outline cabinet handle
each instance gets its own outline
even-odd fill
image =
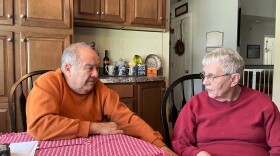
[[[12,41],[12,38],[7,38],[7,41],[10,42]]]
[[[22,37],[21,42],[27,42],[28,41],[27,38],[23,38]]]
[[[98,15],[101,13],[98,11],[95,13]]]
[[[27,17],[23,14],[21,14],[20,17],[20,18],[24,19],[22,18],[26,18]]]
[[[7,18],[12,18],[12,15],[11,14],[7,14]]]

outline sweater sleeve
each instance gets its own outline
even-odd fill
[[[89,127],[90,123],[89,121],[82,121],[78,119],[73,119],[65,117],[60,115],[61,91],[57,81],[51,81],[56,78],[54,76],[50,76],[46,77],[45,75],[37,79],[34,84],[32,91],[30,92],[28,96],[26,108],[27,122],[27,133],[36,139],[41,140],[69,139],[79,137],[84,137],[88,136]]]
[[[280,128],[280,114],[278,110],[278,109],[274,103],[272,111],[271,109],[267,110],[268,112],[265,111],[264,114],[268,114],[269,115],[265,116],[265,120],[264,124],[266,131],[267,144],[270,146],[271,150],[269,151],[270,155],[271,156],[273,156],[280,155],[280,134],[279,136]]]
[[[109,120],[117,123],[122,130],[124,130],[124,133],[128,135],[136,137],[153,144],[157,146],[157,147],[161,147],[165,145],[163,141],[163,139],[160,133],[156,131],[155,131],[143,120],[139,117],[133,112],[123,103],[119,101],[119,97],[117,93],[111,89],[105,88],[108,89],[105,102],[104,105],[104,113],[108,118]]]
[[[176,123],[174,127],[174,129],[171,136],[172,145],[175,152],[180,155],[196,156],[201,150],[199,149],[195,146],[197,142],[196,139],[196,130],[195,117],[191,110],[189,106],[191,104],[187,103],[183,108],[180,113],[176,121]]]

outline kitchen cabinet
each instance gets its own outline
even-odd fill
[[[71,14],[70,3],[71,0],[40,0],[40,3],[36,0],[20,0],[19,3],[19,11],[18,15],[20,18],[20,25],[25,26],[36,26],[41,27],[62,28],[70,28],[71,24],[71,20],[70,15]]]
[[[0,92],[0,133],[10,132],[11,131],[9,119],[8,106],[8,94],[11,87],[15,81],[25,74],[36,70],[47,69],[54,70],[60,67],[60,61],[63,50],[71,43],[73,32],[73,24],[71,23],[73,0],[43,0],[39,3],[34,0],[23,1],[21,0],[7,0],[10,2],[14,2],[12,14],[11,15],[13,23],[12,24],[0,23],[0,83],[1,87]],[[23,130],[19,123],[21,119],[17,119],[17,125],[19,131]],[[6,0],[3,0],[0,5],[7,7]],[[7,17],[6,15],[11,13],[5,10],[3,17]],[[19,112],[16,108],[16,119]]]
[[[13,1],[11,0],[1,0],[0,3],[0,24],[11,25],[13,25]]]
[[[13,42],[12,44],[13,33],[11,32],[5,31],[0,31],[0,87],[0,121],[0,132],[7,132],[9,128],[9,124],[7,99],[9,92],[10,88],[13,84],[14,75],[13,74],[14,67],[13,52]]]
[[[165,23],[164,21],[165,17],[165,0],[74,0],[74,22],[75,26],[82,26],[105,27],[111,27],[121,29],[137,29],[137,27],[140,27],[139,30],[146,30],[140,28],[155,28],[164,29]]]
[[[54,70],[60,67],[61,60],[61,56],[64,49],[69,45],[70,45],[70,35],[64,34],[58,35],[60,34],[50,34],[30,33],[22,33],[20,34],[21,38],[20,44],[21,50],[16,53],[16,61],[21,62],[21,64],[16,64],[16,69],[19,69],[21,72],[26,73],[37,70],[48,69]]]
[[[130,16],[130,24],[133,26],[141,26],[157,27],[164,28],[165,8],[165,0],[131,0],[130,9],[131,7]]]
[[[114,90],[118,93],[120,97],[120,101],[123,102],[128,105],[129,108],[136,113],[145,121],[155,130],[159,131],[162,135],[163,130],[162,129],[161,123],[160,108],[162,99],[165,89],[165,81],[149,81],[145,82],[125,83],[110,83],[104,84],[108,87]]]
[[[70,15],[72,10],[70,8],[70,4],[71,0],[40,0],[39,4],[37,0],[2,0],[0,3],[0,17],[0,24],[11,25],[15,23],[24,26],[46,27],[57,28],[70,28],[71,24],[71,19]],[[13,9],[14,5],[17,9]]]
[[[137,102],[138,112],[139,116],[143,119],[156,130],[163,134],[162,131],[163,133],[161,122],[161,112],[160,114],[161,108],[161,104],[163,96],[165,89],[165,82],[163,81],[160,81],[156,82],[147,82],[137,83]]]
[[[120,23],[125,22],[125,0],[74,0],[74,17],[75,21],[84,22],[93,21],[114,22]]]

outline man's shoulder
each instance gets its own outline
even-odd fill
[[[37,85],[41,85],[40,86],[45,84],[47,85],[54,84],[58,84],[56,85],[63,83],[64,79],[63,75],[60,69],[58,69],[54,71],[50,71],[43,74],[35,80],[35,84]]]

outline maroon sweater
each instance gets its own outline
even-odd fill
[[[238,99],[231,102],[220,102],[208,97],[207,90],[193,97],[184,107],[180,113],[176,122],[173,133],[171,138],[174,151],[180,155],[189,156],[196,156],[197,153],[203,150],[208,152],[213,156],[273,156],[280,155],[280,114],[276,106],[268,96],[255,90],[242,86],[242,90]]]

